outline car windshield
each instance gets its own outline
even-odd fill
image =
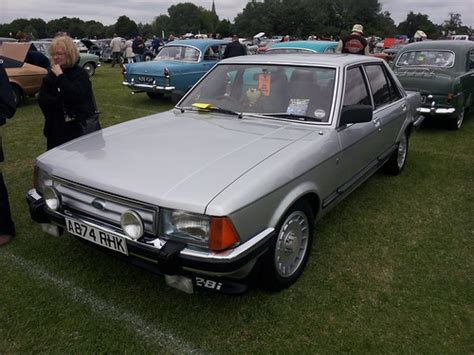
[[[171,46],[166,46],[162,48],[154,60],[166,60],[185,61],[198,62],[200,55],[200,51],[194,47],[177,45],[169,45]]]
[[[450,67],[454,65],[455,56],[453,52],[449,51],[422,50],[421,50],[419,51],[408,51],[402,54],[399,58],[396,64],[399,67],[413,67],[417,66],[430,67]]]
[[[298,120],[325,122],[329,121],[332,106],[336,71],[334,68],[292,66],[260,64],[247,64],[243,65],[221,64],[214,68],[204,80],[199,83],[179,105],[183,108],[195,108],[204,107],[208,109],[216,108],[233,112],[252,114],[265,115]]]

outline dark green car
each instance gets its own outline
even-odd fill
[[[417,110],[425,116],[445,120],[450,129],[460,129],[466,112],[474,105],[474,41],[448,40],[417,42],[407,45],[398,52],[394,62],[394,71],[406,90],[420,91],[422,98],[422,106]]]

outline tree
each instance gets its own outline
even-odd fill
[[[194,33],[198,33],[201,29],[201,10],[204,10],[191,3],[179,3],[179,4],[170,6],[168,10],[170,21],[171,31],[177,34]]]
[[[456,13],[449,13],[449,15],[448,19],[444,21],[443,26],[442,26],[446,33],[447,34],[454,34],[458,33],[462,26],[461,15],[462,14]]]
[[[126,37],[130,37],[138,35],[139,33],[138,27],[136,23],[128,17],[124,15],[121,15],[117,20],[117,21],[114,26],[114,32],[118,34],[120,36]]]
[[[421,30],[425,32],[429,38],[436,38],[439,32],[435,24],[434,24],[429,20],[429,16],[421,13],[415,14],[411,11],[407,15],[406,21],[401,22],[398,26],[398,31],[400,34],[404,34],[410,37],[413,37],[417,30]]]

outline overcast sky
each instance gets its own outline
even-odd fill
[[[41,18],[46,21],[63,17],[78,17],[85,21],[90,20],[97,20],[106,25],[114,24],[119,16],[125,15],[138,23],[151,23],[156,16],[162,14],[167,14],[167,10],[171,5],[184,2],[191,2],[206,9],[210,9],[212,5],[212,0],[98,0],[0,0],[0,24],[8,23],[17,18]],[[433,23],[440,24],[447,19],[450,12],[461,14],[462,24],[474,27],[474,0],[378,0],[382,5],[382,10],[390,12],[396,24],[405,20],[408,12],[427,14]],[[216,11],[220,19],[228,19],[233,22],[234,17],[243,10],[248,0],[215,0]]]

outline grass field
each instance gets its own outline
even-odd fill
[[[28,99],[6,126],[4,141],[6,157],[4,172],[18,234],[13,242],[0,249],[0,353],[277,353],[375,352],[380,353],[473,353],[474,238],[474,114],[470,114],[460,132],[447,131],[435,125],[426,125],[412,137],[406,169],[399,178],[376,174],[317,224],[315,244],[305,272],[297,283],[283,292],[272,294],[256,289],[238,297],[201,292],[189,295],[166,286],[164,279],[117,260],[66,235],[56,238],[43,233],[30,219],[24,194],[32,187],[32,169],[35,157],[45,150],[45,140],[42,134],[43,118],[35,99]],[[103,127],[171,108],[167,101],[152,101],[143,95],[132,96],[128,89],[122,87],[119,69],[104,65],[92,79]]]

